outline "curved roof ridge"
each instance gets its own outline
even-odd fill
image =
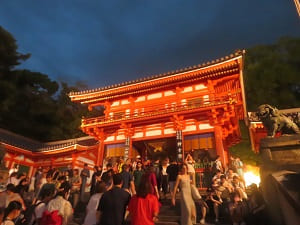
[[[223,62],[244,54],[246,50],[238,50],[233,53],[224,57],[223,57],[200,64],[186,67],[184,68],[178,69],[171,71],[154,75],[142,78],[138,78],[134,80],[127,81],[117,84],[108,85],[103,87],[93,89],[89,89],[81,91],[75,92],[70,92],[68,95],[70,96],[93,93],[95,92],[107,90],[132,84],[139,82],[148,81],[155,79],[164,77],[178,73],[186,72],[187,71],[191,70],[204,68],[215,64]]]
[[[0,128],[0,142],[3,142],[4,144],[8,144],[13,146],[25,149],[30,151],[35,152],[46,150],[55,150],[53,149],[68,147],[77,144],[84,146],[92,146],[97,144],[99,142],[94,137],[88,136],[63,140],[47,142],[42,142],[29,138],[23,136],[7,130]]]

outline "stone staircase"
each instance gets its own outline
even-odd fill
[[[162,204],[158,218],[160,219],[154,224],[157,225],[180,225],[180,215],[181,217],[180,202],[179,196],[180,195],[176,196],[176,203],[174,207],[173,205],[172,207],[170,198],[165,199],[160,201]],[[220,222],[216,223],[214,221],[214,217],[213,219],[211,215],[207,215],[205,225],[215,225],[213,224],[220,225],[229,225],[229,223]],[[197,221],[196,225],[200,225],[199,221],[200,221],[201,217],[202,219],[200,205],[196,203],[197,215]]]
[[[160,219],[154,224],[159,225],[179,225],[180,223],[180,201],[178,200],[176,200],[176,205],[174,206],[171,205],[171,203],[170,199],[166,199],[166,200],[161,201],[162,205],[160,209],[160,212],[158,218]]]

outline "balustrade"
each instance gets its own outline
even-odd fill
[[[97,117],[95,118],[91,118],[83,119],[82,124],[83,126],[87,126],[96,123],[100,125],[102,124],[121,121],[126,120],[133,120],[139,118],[147,117],[156,116],[185,111],[193,110],[199,108],[209,107],[222,104],[230,104],[234,103],[234,100],[238,98],[239,93],[231,93],[230,95],[226,94],[217,96],[213,98],[203,98],[203,96],[199,96],[195,98],[188,99],[185,101],[169,103],[165,103],[163,100],[161,104],[150,105],[148,106],[145,105],[143,108],[132,110],[134,111],[129,113],[121,112],[114,112],[113,115]]]

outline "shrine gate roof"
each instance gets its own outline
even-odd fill
[[[86,104],[92,104],[96,102],[103,101],[114,98],[123,97],[128,97],[128,96],[156,90],[169,86],[187,81],[211,79],[233,74],[234,73],[239,72],[241,66],[237,59],[241,58],[245,51],[238,51],[228,56],[205,63],[192,66],[177,70],[148,77],[138,79],[117,84],[107,86],[95,89],[81,91],[79,92],[70,92],[69,95],[72,101],[79,102]]]
[[[4,144],[10,145],[16,147],[21,148],[21,149],[33,152],[51,152],[56,151],[60,149],[71,147],[76,145],[80,145],[86,147],[94,146],[98,144],[98,141],[93,138],[94,137],[87,136],[79,138],[63,140],[61,141],[45,142],[41,142],[22,136],[1,128],[0,129],[0,142]]]

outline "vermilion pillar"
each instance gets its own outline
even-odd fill
[[[104,154],[104,147],[105,149],[104,140],[105,140],[104,133],[101,133],[99,137],[99,141],[100,141],[97,154],[97,160],[96,165],[98,166],[102,166],[103,162]]]
[[[221,126],[215,126],[214,132],[215,136],[215,140],[216,148],[217,155],[221,156],[220,157],[221,163],[222,161],[223,168],[225,168],[226,164],[226,158],[227,158],[225,154],[223,142],[222,137],[222,130]]]

